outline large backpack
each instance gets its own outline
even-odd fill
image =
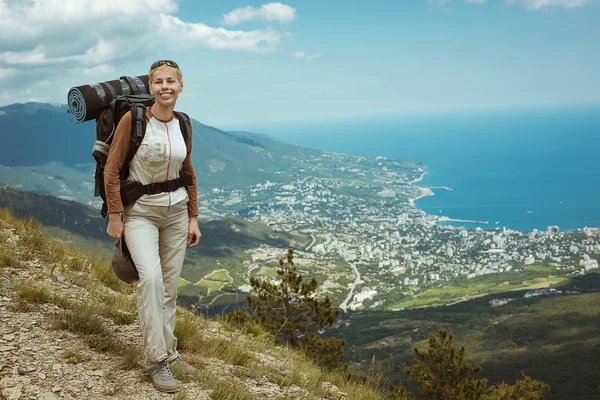
[[[145,134],[146,126],[146,108],[152,105],[155,98],[149,94],[142,94],[138,92],[133,95],[123,95],[115,97],[103,110],[96,120],[96,141],[93,148],[92,155],[96,161],[95,180],[95,190],[94,195],[101,197],[103,201],[101,214],[104,219],[108,213],[104,181],[104,172],[109,150],[113,140],[114,134],[120,120],[130,110],[132,114],[132,125],[129,151],[120,173],[122,198],[125,205],[128,196],[130,202],[143,194],[154,194],[171,191],[184,186],[190,186],[192,182],[191,176],[183,175],[183,170],[181,170],[177,179],[164,182],[146,185],[139,183],[134,186],[128,185],[126,189],[123,185],[136,182],[127,181],[129,174],[129,165],[141,144]],[[182,134],[185,142],[190,137],[191,123],[189,116],[181,112],[173,112],[179,121]]]

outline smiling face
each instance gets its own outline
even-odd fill
[[[157,104],[164,107],[174,107],[179,94],[183,89],[183,84],[181,81],[177,70],[171,67],[165,66],[161,66],[150,72],[150,92],[155,98]]]

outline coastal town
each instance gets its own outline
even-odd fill
[[[423,183],[428,167],[415,161],[287,149],[279,162],[270,164],[261,172],[267,177],[263,180],[251,171],[236,179],[226,173],[225,163],[213,171],[224,184],[199,190],[199,214],[206,220],[242,219],[272,230],[274,236],[297,238],[275,248],[257,237],[257,244],[236,253],[235,257],[204,260],[190,259],[182,283],[202,288],[207,282],[201,278],[226,267],[232,278],[201,293],[189,289],[190,296],[202,297],[201,304],[214,304],[237,298],[237,293],[250,292],[249,278],[253,275],[276,281],[278,262],[290,247],[294,248],[295,264],[304,276],[317,279],[320,293],[329,296],[334,304],[346,311],[365,309],[392,310],[446,304],[488,294],[522,289],[531,290],[551,287],[570,277],[598,269],[600,257],[600,230],[596,227],[583,227],[576,231],[564,231],[558,226],[549,226],[539,231],[522,232],[485,221],[460,221],[441,215],[431,215],[418,208],[419,200],[440,190],[453,190],[448,187],[430,187]],[[98,199],[92,196],[93,182],[82,180],[79,170],[72,174],[64,168],[35,174],[33,182],[53,182],[58,196],[98,207]],[[272,157],[271,151],[254,146],[264,160]],[[64,189],[62,184],[72,176],[81,181]],[[477,223],[479,228],[465,228],[460,225]],[[206,268],[200,273],[194,270],[199,266]]]
[[[415,203],[420,198],[434,194],[431,188],[417,186],[426,174],[425,166],[380,158],[370,158],[325,152],[318,160],[304,160],[297,169],[288,173],[289,180],[280,182],[266,182],[243,189],[217,189],[201,198],[201,205],[216,213],[260,221],[279,231],[304,233],[312,239],[305,247],[295,249],[296,256],[308,272],[328,277],[321,284],[321,292],[340,300],[340,308],[347,310],[365,308],[393,310],[399,298],[413,296],[422,291],[488,276],[500,276],[504,279],[522,276],[525,271],[537,271],[536,277],[549,277],[548,284],[554,277],[581,274],[597,268],[600,255],[600,228],[583,228],[575,232],[562,232],[558,226],[551,226],[543,231],[520,232],[502,227],[468,229],[444,224],[450,218],[425,214]],[[276,262],[283,249],[272,249],[263,247],[255,250],[262,262]],[[254,269],[258,269],[257,263],[252,263]]]

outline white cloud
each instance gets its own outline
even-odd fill
[[[116,70],[115,69],[112,65],[108,64],[103,64],[90,68],[85,68],[82,70],[83,74],[88,75],[94,76],[97,75],[102,75],[114,72]]]
[[[12,68],[1,68],[0,66],[0,80],[6,78],[16,75],[17,71],[16,69]]]
[[[120,0],[0,0],[0,32],[3,32],[0,49],[0,81],[14,89],[24,88],[42,79],[61,80],[68,70],[76,76],[102,75],[116,66],[130,63],[134,60],[143,60],[164,52],[188,51],[197,48],[264,53],[278,50],[288,34],[272,29],[246,31],[212,27],[198,22],[186,22],[171,14],[177,11],[178,0],[141,0],[133,2]]]
[[[227,25],[235,25],[243,22],[254,21],[261,21],[285,23],[290,23],[296,18],[296,9],[290,6],[278,2],[264,4],[259,7],[254,7],[250,6],[236,9],[224,15],[223,16],[223,23]]]
[[[322,53],[318,53],[310,55],[307,55],[303,52],[299,51],[294,53],[294,57],[298,59],[304,59],[309,60],[316,59],[322,57],[323,54]]]
[[[206,47],[216,49],[247,51],[259,53],[271,52],[279,48],[280,43],[287,34],[272,29],[268,29],[249,31],[236,31],[211,27],[202,23],[185,23],[175,16],[161,15],[160,29],[164,34],[165,37],[172,37],[169,46],[174,46],[183,50],[188,49],[192,46],[197,47]]]

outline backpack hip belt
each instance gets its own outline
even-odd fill
[[[144,185],[144,192],[149,195],[162,193],[165,192],[172,192],[182,187],[192,185],[192,177],[189,175],[180,175],[178,178],[171,180],[163,182],[153,183]]]
[[[138,200],[142,195],[152,195],[167,192],[172,192],[182,187],[188,186],[192,186],[192,176],[188,175],[184,175],[181,171],[178,178],[169,181],[153,183],[144,185],[140,182],[128,180],[121,180],[121,186],[120,190],[121,198],[124,206],[131,204]]]

